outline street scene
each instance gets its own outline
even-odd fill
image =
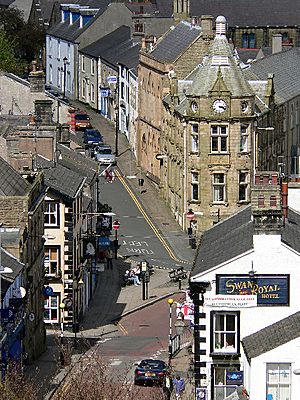
[[[234,1],[172,0],[76,0],[72,4],[61,2],[0,0],[0,368],[0,400],[114,400],[118,399],[173,400],[298,400],[300,388],[300,314],[298,293],[300,245],[300,147],[299,4],[290,0],[283,2],[262,0],[249,3]]]

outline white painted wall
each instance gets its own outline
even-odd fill
[[[272,324],[298,311],[299,311],[299,292],[300,270],[299,265],[300,259],[299,254],[289,249],[286,245],[282,244],[280,235],[255,235],[253,238],[254,246],[253,250],[236,259],[210,271],[198,275],[196,281],[211,281],[212,290],[207,294],[211,295],[216,294],[216,274],[248,274],[251,269],[253,260],[253,267],[257,274],[290,274],[290,306],[262,306],[251,308],[240,309],[240,339],[258,331],[263,328]],[[212,363],[212,359],[209,355],[210,351],[210,313],[213,309],[206,307],[202,310],[206,313],[206,319],[200,321],[200,324],[206,324],[206,332],[201,332],[201,336],[206,335],[206,345],[201,342],[201,349],[206,348],[206,357],[201,357],[201,361],[206,361],[208,366]],[[250,386],[250,382],[249,376],[245,369],[245,383],[248,391],[252,391],[257,385],[257,377],[252,377]],[[257,400],[265,400],[265,393],[257,393],[254,397],[251,392],[251,398]],[[241,346],[241,365],[246,360]],[[263,366],[260,362],[260,366],[257,370],[257,374],[262,371]],[[206,373],[209,378],[210,375],[210,367],[208,367]],[[292,354],[285,353],[285,357],[292,357]],[[254,369],[251,363],[251,375]],[[231,308],[227,311],[232,311],[237,309]],[[260,379],[265,380],[265,374]],[[281,362],[280,357],[276,362]],[[220,308],[214,308],[220,312]]]
[[[252,360],[251,365],[251,373],[250,377],[251,383],[251,399],[260,400],[265,400],[267,395],[266,388],[266,371],[267,363],[291,363],[291,400],[298,400],[300,391],[300,376],[293,374],[293,371],[300,368],[300,338],[296,339],[262,355]]]
[[[300,212],[300,184],[299,187],[289,187],[288,190],[288,206],[299,212]]]

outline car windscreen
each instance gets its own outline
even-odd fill
[[[88,136],[93,137],[100,138],[101,136],[101,134],[97,131],[88,131],[87,134]]]
[[[89,120],[89,117],[85,114],[76,114],[75,117],[76,120],[81,120],[79,121],[85,120]]]
[[[101,149],[97,152],[99,152],[99,154],[111,154],[111,149]]]
[[[153,360],[144,360],[140,363],[139,367],[146,369],[164,369],[165,367],[165,363],[161,361]]]

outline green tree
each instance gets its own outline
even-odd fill
[[[15,56],[14,51],[14,41],[11,41],[6,35],[4,31],[0,30],[0,70],[8,72],[17,73],[24,71],[25,66],[24,62],[22,62]]]

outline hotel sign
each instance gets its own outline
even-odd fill
[[[257,305],[289,305],[289,275],[256,275],[252,278],[247,275],[216,275],[216,282],[217,286],[216,288],[217,294],[232,295],[257,295]]]

